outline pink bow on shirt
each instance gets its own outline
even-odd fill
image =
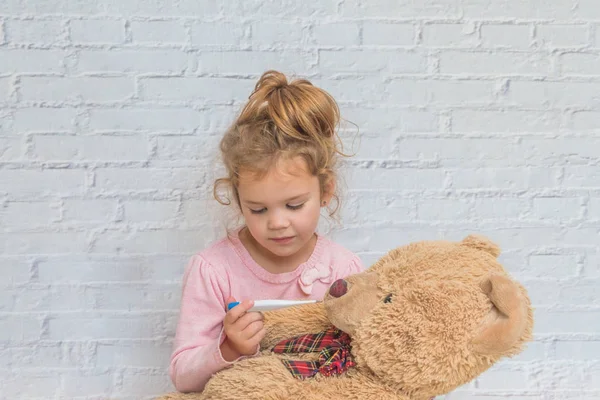
[[[318,280],[324,283],[331,283],[332,267],[321,263],[317,264],[304,270],[301,275],[299,279],[299,284],[302,291],[307,295],[311,294],[312,290],[313,284]]]

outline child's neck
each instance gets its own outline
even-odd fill
[[[275,274],[291,272],[297,269],[299,265],[307,261],[313,253],[317,240],[317,235],[314,233],[309,242],[300,250],[292,255],[283,257],[275,255],[260,245],[253,237],[247,228],[243,228],[239,233],[239,239],[256,263],[268,272]]]

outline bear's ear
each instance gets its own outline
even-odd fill
[[[495,355],[500,356],[506,354],[523,339],[526,331],[531,324],[529,313],[529,304],[527,296],[516,283],[506,276],[496,274],[492,274],[481,283],[481,288],[491,301],[492,308],[481,324],[472,341],[473,350],[480,354],[491,356]]]
[[[486,252],[490,254],[495,257],[498,257],[500,254],[500,249],[497,245],[487,238],[483,236],[479,235],[470,235],[462,240],[461,245]]]

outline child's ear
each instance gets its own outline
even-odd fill
[[[331,201],[335,192],[335,180],[330,178],[325,184],[323,189],[323,193],[321,197],[321,205],[323,206],[328,205]]]

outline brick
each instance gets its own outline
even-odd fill
[[[21,149],[22,143],[22,139],[17,137],[12,138],[6,137],[0,137],[0,161],[11,161],[16,160],[22,157],[23,150]]]
[[[593,0],[579,0],[578,5],[576,12],[577,17],[583,19],[600,19],[600,11],[597,6],[598,6],[597,2]]]
[[[65,101],[78,102],[82,101],[87,102],[100,102],[123,101],[132,97],[135,89],[133,79],[129,78],[113,77],[93,77],[71,78],[45,77],[21,77],[20,92],[22,100],[60,102]]]
[[[475,0],[463,5],[464,17],[469,18],[497,18],[502,17],[523,19],[524,18],[568,18],[573,15],[573,6],[571,0],[555,0],[552,4],[548,4],[543,0],[533,0],[525,2],[500,2],[493,0]]]
[[[181,282],[183,271],[189,255],[157,255],[125,257],[107,260],[105,255],[94,257],[78,257],[70,255],[66,257],[60,257],[53,259],[41,260],[38,265],[38,280],[43,283],[70,282],[100,282],[167,281]],[[21,273],[19,279],[25,279]]]
[[[144,222],[148,221],[159,222],[173,219],[176,215],[179,203],[175,201],[138,201],[133,200],[123,202],[124,212],[124,217],[126,221],[137,222]]]
[[[456,0],[426,0],[415,3],[407,3],[390,0],[373,0],[368,3],[368,6],[357,7],[353,7],[351,15],[355,17],[359,16],[363,18],[389,18],[392,16],[400,16],[403,18],[427,18],[431,17],[456,18],[460,16],[460,2]]]
[[[427,62],[426,58],[423,54],[412,52],[390,52],[378,50],[321,50],[319,53],[319,63],[321,71],[327,73],[341,73],[345,72],[358,73],[370,73],[379,71],[388,70],[393,73],[419,73],[423,74],[427,72]]]
[[[548,358],[546,353],[546,344],[542,342],[537,342],[533,341],[528,343],[525,347],[523,352],[516,356],[515,355],[514,361],[531,361],[544,360]]]
[[[12,79],[9,77],[0,77],[0,103],[7,102],[9,102],[11,97],[12,84],[11,83]]]
[[[559,56],[559,63],[562,75],[569,76],[571,75],[576,76],[600,76],[600,56],[592,53],[565,53]]]
[[[71,20],[69,25],[71,41],[75,43],[102,43],[113,44],[123,43],[125,40],[125,25],[123,21],[117,20],[84,19],[80,20]]]
[[[584,107],[588,105],[600,103],[597,94],[600,89],[600,84],[596,84],[591,82],[554,82],[546,81],[542,82],[538,81],[513,81],[510,85],[505,97],[508,102],[522,106],[528,106],[540,108],[557,107],[568,107],[575,106]]]
[[[581,188],[585,187],[590,188],[600,188],[600,166],[566,166],[563,181],[563,187]]]
[[[26,257],[9,257],[4,255],[0,257],[0,273],[3,277],[5,284],[17,284],[27,282],[30,280],[32,273],[32,262]]]
[[[64,69],[65,58],[68,53],[58,50],[34,49],[0,49],[0,73],[62,73]]]
[[[90,128],[94,131],[152,131],[169,132],[192,131],[198,127],[203,121],[201,112],[192,109],[180,108],[165,108],[153,109],[149,108],[115,109],[99,109],[93,109],[90,113]]]
[[[244,35],[243,25],[239,24],[217,22],[215,23],[196,23],[191,26],[191,44],[197,46],[220,45],[234,46],[239,45]]]
[[[217,148],[221,136],[213,135],[166,135],[156,137],[156,158],[163,160],[203,160],[208,157],[204,150],[208,148]]]
[[[600,312],[591,310],[589,311],[582,310],[572,311],[557,311],[539,308],[536,311],[536,329],[539,334],[560,333],[585,333],[592,334],[596,332],[600,329]]]
[[[114,168],[98,169],[96,173],[96,187],[102,190],[137,190],[160,189],[174,189],[191,190],[200,187],[203,183],[205,178],[203,172],[199,170],[194,170],[189,168],[158,169],[160,168],[130,168],[124,169]]]
[[[155,49],[137,49],[135,50],[81,50],[79,57],[78,62],[75,68],[78,73],[99,72],[149,73],[182,73],[188,68],[188,56],[183,50]]]
[[[522,50],[529,49],[532,43],[531,32],[532,30],[530,25],[504,24],[490,24],[486,23],[481,26],[481,41],[483,46],[493,48],[498,47]]]
[[[110,286],[103,285],[86,289],[86,294],[89,298],[95,310],[125,310],[129,311],[154,310],[158,309],[165,310],[169,309],[178,311],[180,304],[180,283],[163,283],[148,285],[146,284]]]
[[[132,41],[136,43],[184,43],[188,41],[187,32],[180,20],[164,21],[151,20],[149,21],[133,21],[130,23],[130,27],[132,34]]]
[[[356,198],[353,202],[356,209],[356,216],[349,220],[353,221],[376,222],[383,220],[387,220],[396,222],[401,221],[413,221],[416,216],[416,212],[418,204],[411,199],[402,199],[396,194],[377,191],[367,193],[357,193]]]
[[[302,25],[295,22],[269,22],[262,21],[252,24],[251,31],[251,42],[253,46],[263,46],[270,47],[286,45],[291,42],[300,44],[305,42],[308,37],[308,29]],[[231,27],[227,30],[228,36],[237,35],[231,38],[230,42],[225,44],[235,44],[239,41],[243,34],[240,28]],[[207,37],[216,36],[214,32],[212,35],[203,35]],[[219,28],[213,31],[219,32]]]
[[[513,76],[517,75],[524,76],[528,75],[539,76],[544,76],[548,74],[550,69],[550,65],[548,57],[533,53],[501,52],[465,51],[443,51],[440,55],[440,60],[439,69],[441,74],[459,74],[494,75],[508,75]]]
[[[598,129],[597,122],[600,116],[600,112],[594,111],[576,111],[573,112],[569,126],[573,129],[578,131],[589,130],[595,131]]]
[[[45,135],[43,136],[34,136],[32,153],[36,159],[47,160],[62,160],[66,161],[79,160],[146,160],[149,154],[147,137],[136,135],[127,136],[107,135],[81,136],[53,135]]]
[[[430,103],[436,103],[446,105],[456,105],[490,103],[493,99],[493,94],[494,88],[492,83],[483,81],[468,81],[464,80],[456,81],[430,80],[393,80],[387,85],[387,90],[389,94],[389,102],[394,104],[411,105],[424,105]]]
[[[7,378],[5,382],[3,382],[3,395],[11,397],[19,397],[23,398],[23,394],[26,393],[29,399],[38,399],[50,396],[54,397],[55,394],[60,386],[60,375],[54,373],[54,376],[47,376],[48,372],[45,376],[36,376],[36,373],[29,373],[26,381],[24,381],[22,376],[15,378]]]
[[[83,394],[87,396],[97,396],[104,397],[108,393],[113,393],[114,389],[114,371],[98,371],[96,372],[92,371],[85,375],[81,372],[74,373],[74,376],[69,375],[68,377],[63,379],[62,386],[62,394],[71,398]]]
[[[496,220],[498,219],[503,220],[516,218],[520,218],[529,208],[529,204],[528,199],[495,197],[493,198],[477,198],[473,200],[472,218],[479,220]]]
[[[452,113],[452,132],[507,132],[514,133],[537,132],[553,132],[560,123],[560,117],[557,113],[516,110],[506,110],[502,111],[486,110],[454,110]]]
[[[596,25],[594,29],[594,33],[593,37],[594,37],[592,45],[593,47],[600,48],[600,26],[598,25]]]
[[[359,102],[380,103],[385,98],[386,86],[381,78],[374,78],[367,77],[359,79],[352,78],[344,79],[325,79],[321,80],[317,79],[312,80],[313,84],[321,88],[331,94],[338,103],[347,102]]]
[[[74,2],[59,0],[58,5],[56,1],[30,4],[26,2],[24,3],[17,0],[11,0],[0,4],[0,13],[13,14],[20,14],[20,13],[37,15],[50,14],[55,14],[58,7],[63,14],[85,15],[90,14],[138,16],[180,16],[187,17],[191,15],[215,16],[219,11],[219,3],[214,0],[200,2],[192,0],[181,0],[176,3],[166,3],[158,1],[134,0],[124,2],[119,0],[106,0],[101,3],[83,2]]]
[[[51,288],[31,286],[23,289],[14,289],[9,291],[14,293],[14,303],[9,311],[18,312],[45,311],[53,311],[53,312],[70,310],[87,309],[91,308],[92,303],[87,298],[85,288],[81,287],[56,286]]]
[[[431,23],[423,25],[422,31],[422,44],[426,46],[437,47],[473,47],[478,43],[478,39],[474,24],[470,23],[459,24],[457,23]]]
[[[171,345],[158,343],[139,342],[135,342],[120,344],[99,344],[97,350],[97,365],[101,367],[112,367],[116,365],[126,365],[133,366],[162,368],[169,363],[171,350]]]
[[[405,138],[401,137],[394,142],[393,155],[401,160],[425,160],[438,161],[445,166],[455,166],[461,168],[469,166],[503,167],[523,164],[527,154],[521,145],[511,138],[481,138],[475,137],[471,138],[463,137],[456,138],[420,137],[409,137]]]
[[[375,22],[367,22],[363,24],[363,45],[394,46],[409,46],[414,44],[415,40],[415,28],[413,24],[395,24]]]
[[[471,206],[468,200],[462,199],[423,199],[417,202],[417,217],[421,220],[431,220],[435,221],[446,220],[464,220],[470,218],[470,210]],[[451,214],[448,210],[452,210]]]
[[[160,314],[148,315],[119,315],[103,314],[102,318],[88,314],[83,315],[79,313],[61,313],[48,319],[48,338],[51,340],[114,339],[145,339],[152,338],[164,332],[164,328],[160,326],[161,319]]]
[[[558,281],[545,279],[539,280],[525,280],[521,283],[527,288],[529,297],[530,297],[533,307],[537,308],[538,307],[550,306],[558,304],[559,298],[560,283]]]
[[[327,2],[295,3],[285,3],[275,0],[267,0],[263,2],[250,2],[242,0],[229,1],[223,4],[225,15],[231,15],[247,17],[271,19],[275,18],[279,19],[286,18],[313,17],[311,18],[335,15],[337,6],[336,3]]]
[[[59,211],[56,206],[48,202],[9,202],[4,208],[0,208],[0,225],[15,227],[47,226],[59,219]]]
[[[558,173],[557,169],[545,168],[481,168],[479,169],[467,169],[457,170],[452,173],[452,187],[456,189],[480,189],[485,188],[510,189],[544,188],[557,186],[557,179]]]
[[[588,27],[585,25],[538,25],[536,37],[541,45],[551,47],[578,47],[585,46],[588,42]]]
[[[175,77],[171,78],[151,78],[141,80],[141,97],[144,99],[150,99],[178,101],[204,101],[222,103],[229,103],[232,101],[244,102],[252,92],[255,84],[254,80],[246,80],[234,78],[200,78]]]
[[[5,342],[9,341],[13,342],[39,340],[42,333],[42,319],[31,315],[7,314],[0,315],[0,323],[7,328],[0,330],[0,340]]]
[[[226,74],[250,74],[259,75],[267,70],[272,69],[283,71],[287,73],[293,72],[301,74],[307,72],[307,60],[305,55],[299,51],[285,50],[283,51],[249,51],[203,52],[199,54],[199,71],[203,73]],[[239,60],[245,60],[241,64]]]
[[[546,277],[559,279],[573,277],[577,274],[578,265],[577,258],[573,255],[545,254],[534,254],[530,256],[529,265],[525,272],[525,276],[544,278]]]
[[[380,168],[374,169],[352,168],[347,170],[348,180],[348,185],[356,190],[361,189],[391,189],[400,187],[404,190],[424,190],[432,188],[441,189],[445,188],[445,182],[446,176],[444,171],[440,169],[418,169],[404,168],[392,169]],[[392,186],[391,182],[398,182]]]
[[[560,290],[560,304],[569,305],[598,305],[600,302],[600,298],[597,293],[598,285],[600,281],[599,279],[585,279],[587,280],[582,280],[568,284],[563,284]]]
[[[46,170],[29,170],[5,169],[0,171],[0,187],[3,191],[7,191],[12,196],[28,196],[49,194],[72,193],[82,191],[85,180],[85,172],[81,170],[60,169]]]
[[[595,150],[600,143],[600,138],[586,137],[579,137],[573,138],[565,137],[558,140],[554,138],[523,138],[520,142],[523,153],[530,163],[543,163],[556,165],[571,160],[586,161],[593,160],[598,158],[598,152]]]
[[[63,202],[63,217],[65,221],[91,222],[108,221],[114,221],[117,210],[117,204],[115,200],[109,199],[65,199]]]
[[[65,34],[65,29],[63,21],[59,20],[33,20],[27,19],[25,20],[10,20],[6,22],[7,38],[10,43],[21,44],[53,44],[63,42]]]
[[[204,226],[202,230],[182,231],[170,230],[166,229],[147,231],[141,231],[131,235],[125,235],[109,231],[103,233],[99,237],[95,244],[93,251],[96,253],[101,253],[146,254],[153,253],[166,254],[178,253],[183,254],[190,254],[198,251],[207,245],[207,238],[203,235],[206,229]]]
[[[524,371],[516,370],[511,370],[507,368],[503,368],[493,367],[477,378],[478,388],[484,390],[502,390],[506,388],[506,382],[510,382],[510,388],[514,390],[519,389],[524,389],[528,388],[528,381],[526,373]]]
[[[2,254],[12,255],[31,254],[48,254],[79,253],[84,252],[87,248],[87,239],[84,233],[58,232],[31,232],[27,233],[18,233],[0,234]]]
[[[36,108],[32,107],[15,110],[14,115],[13,129],[17,132],[47,132],[66,131],[64,132],[74,131],[75,125],[79,110],[72,108]]]
[[[600,236],[600,228],[594,227],[580,227],[576,228],[568,227],[565,231],[561,241],[561,245],[568,246],[585,246],[594,247],[598,245],[598,239]]]
[[[317,45],[324,46],[344,46],[359,45],[359,28],[357,24],[351,23],[336,22],[334,23],[326,23],[318,21],[313,27],[313,38]]]
[[[588,210],[588,217],[591,219],[600,220],[600,197],[593,197],[589,199]]]
[[[140,398],[139,396],[150,396],[159,393],[166,393],[173,390],[172,384],[168,376],[164,374],[145,374],[143,375],[125,372],[124,375],[123,384],[119,387],[118,392],[121,395],[134,395]]]
[[[567,220],[580,218],[583,213],[583,201],[579,198],[533,198],[533,205],[529,217],[534,219],[538,219],[544,221]]]

